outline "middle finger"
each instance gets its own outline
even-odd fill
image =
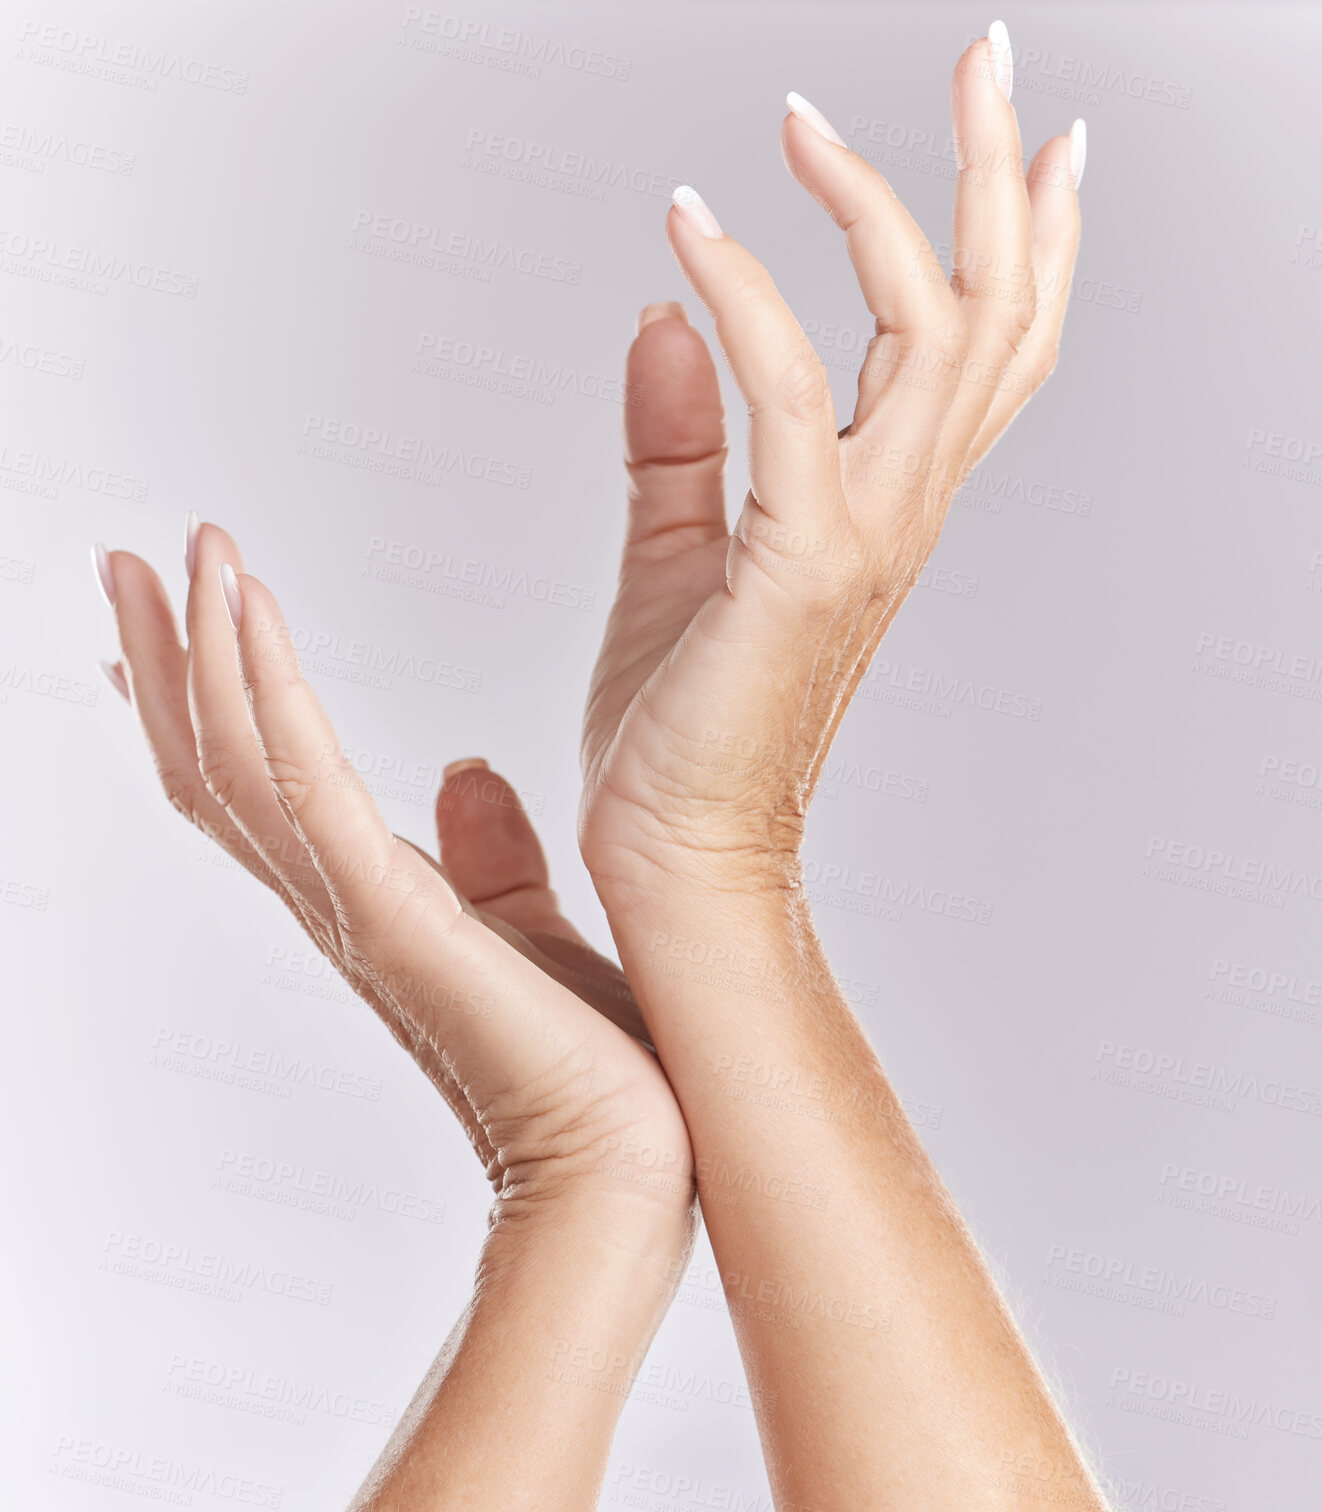
[[[944,428],[936,459],[936,476],[953,480],[1035,316],[1036,290],[1032,254],[1032,219],[1022,162],[1022,148],[1017,118],[1008,98],[1008,39],[999,27],[1003,44],[1000,68],[989,38],[971,44],[958,63],[952,83],[952,114],[960,168],[956,193],[952,247],[952,285],[968,316],[970,340],[958,390]]]

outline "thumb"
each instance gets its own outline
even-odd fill
[[[441,864],[457,889],[476,907],[525,932],[542,931],[578,940],[582,938],[563,917],[550,883],[545,854],[517,792],[504,777],[492,771],[482,757],[452,762],[446,769],[435,807]]]
[[[629,475],[630,503],[627,546],[646,544],[666,554],[702,540],[723,538],[726,528],[722,477],[726,455],[724,418],[716,370],[708,348],[677,302],[660,302],[645,307],[639,318],[639,332],[629,351],[626,364],[625,459]]]

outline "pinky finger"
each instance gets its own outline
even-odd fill
[[[1037,283],[1036,318],[1009,367],[970,448],[965,466],[966,473],[982,459],[1034,392],[1044,384],[1056,365],[1081,233],[1078,187],[1083,172],[1086,139],[1083,121],[1076,121],[1070,133],[1050,139],[1037,153],[1026,175],[1032,222],[1033,260]]]

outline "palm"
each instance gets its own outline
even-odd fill
[[[599,1099],[626,1095],[635,1129],[646,1129],[657,1148],[684,1150],[687,1140],[671,1089],[653,1054],[636,1002],[619,967],[591,948],[564,916],[550,884],[541,845],[504,779],[484,770],[468,770],[449,778],[437,798],[437,824],[443,865],[411,842],[399,841],[420,863],[440,874],[468,912],[551,979],[596,1011],[584,1020],[586,1031],[573,1052],[590,1069]],[[321,931],[321,947],[412,1052],[454,1109],[497,1190],[505,1179],[505,1160],[492,1136],[490,1109],[476,1105],[445,1056],[434,1053],[438,1025],[424,1025],[425,1033],[407,1040],[398,1032],[399,1016],[384,999],[376,982],[351,964],[360,951],[346,952],[336,932]],[[557,1132],[553,1121],[543,1127],[542,1134],[554,1142]],[[676,1160],[677,1176],[684,1176],[683,1155]],[[565,1098],[565,1113],[570,1117],[572,1099]]]
[[[906,478],[878,480],[874,443],[845,429],[838,437],[834,485],[845,504],[841,526],[829,537],[797,541],[778,529],[751,491],[744,501],[733,554],[718,483],[725,454],[724,429],[714,368],[705,346],[687,324],[667,319],[646,327],[629,360],[649,375],[641,384],[653,406],[630,416],[628,465],[638,501],[651,475],[687,473],[694,487],[664,508],[635,509],[623,556],[620,584],[595,672],[584,723],[582,844],[598,883],[639,881],[652,864],[743,844],[741,835],[722,835],[723,816],[754,810],[768,816],[767,842],[773,850],[795,850],[823,736],[834,732],[830,706],[843,704],[904,593],[864,594],[839,613],[838,586],[867,558],[870,576],[907,587],[934,547],[944,512]],[[799,695],[778,684],[784,665],[771,656],[781,585],[765,569],[769,558],[786,571],[798,598],[824,604],[819,652],[830,668]],[[780,707],[779,737],[760,739],[768,705]],[[873,529],[866,534],[849,523],[866,509]]]
[[[649,306],[628,358],[627,383],[644,401],[625,408],[630,507],[620,582],[588,700],[583,739],[582,851],[598,885],[645,893],[657,875],[740,858],[757,866],[796,854],[805,811],[831,739],[873,651],[936,544],[952,496],[1054,366],[1079,231],[1070,137],[1049,140],[1023,175],[1017,125],[998,89],[978,76],[973,48],[956,72],[956,134],[979,171],[960,175],[955,208],[954,263],[959,271],[948,281],[931,247],[894,195],[866,163],[790,116],[781,134],[788,167],[840,225],[877,333],[861,366],[854,417],[838,432],[825,369],[761,265],[720,230],[699,233],[674,209],[667,224],[673,251],[715,319],[718,337],[748,407],[750,491],[731,536],[720,486],[726,446],[719,387],[709,352],[677,304]]]
[[[344,758],[326,715],[300,676],[278,606],[260,583],[247,577],[237,668],[234,631],[222,597],[219,563],[240,561],[236,544],[208,524],[191,540],[187,646],[180,643],[161,579],[142,559],[118,551],[110,560],[130,691],[163,783],[174,806],[274,890],[345,979],[369,1004],[452,1105],[501,1195],[539,1191],[570,1177],[687,1206],[692,1159],[682,1115],[644,1035],[637,1008],[618,968],[591,950],[558,909],[539,842],[511,786],[479,762],[451,768],[436,802],[440,860],[389,831],[368,792]],[[612,1153],[624,1142],[663,1152],[671,1182],[643,1192]]]

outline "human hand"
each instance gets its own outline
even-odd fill
[[[170,803],[277,893],[346,980],[370,1004],[456,1110],[498,1194],[497,1216],[507,1219],[561,1193],[591,1194],[622,1215],[635,1210],[651,1225],[662,1212],[679,1248],[686,1242],[692,1166],[687,1133],[668,1082],[641,1037],[641,1020],[619,969],[592,951],[560,913],[536,836],[511,786],[479,763],[449,767],[436,808],[441,863],[390,832],[304,679],[278,606],[264,585],[244,575],[237,546],[220,528],[192,521],[188,543],[187,647],[180,645],[166,591],[154,570],[134,554],[96,550],[98,576],[118,619],[124,661],[108,670],[137,713]],[[647,1166],[620,1157],[629,1148],[649,1152]]]
[[[860,372],[854,418],[838,433],[825,369],[761,263],[726,235],[693,191],[678,191],[666,227],[673,253],[706,308],[749,411],[750,490],[732,535],[726,528],[721,483],[726,444],[717,379],[707,348],[678,305],[649,305],[628,358],[627,378],[644,402],[625,411],[630,510],[619,587],[588,698],[582,749],[586,781],[579,829],[583,853],[619,937],[630,916],[654,915],[659,882],[675,877],[722,892],[792,888],[806,809],[834,733],[879,641],[934,548],[954,491],[1054,367],[1079,236],[1077,183],[1083,167],[1083,123],[1044,144],[1024,176],[1017,119],[1008,99],[1009,44],[998,24],[998,49],[985,37],[967,48],[954,71],[951,107],[962,166],[955,197],[952,280],[888,184],[798,96],[781,132],[787,167],[840,227],[877,332]]]

